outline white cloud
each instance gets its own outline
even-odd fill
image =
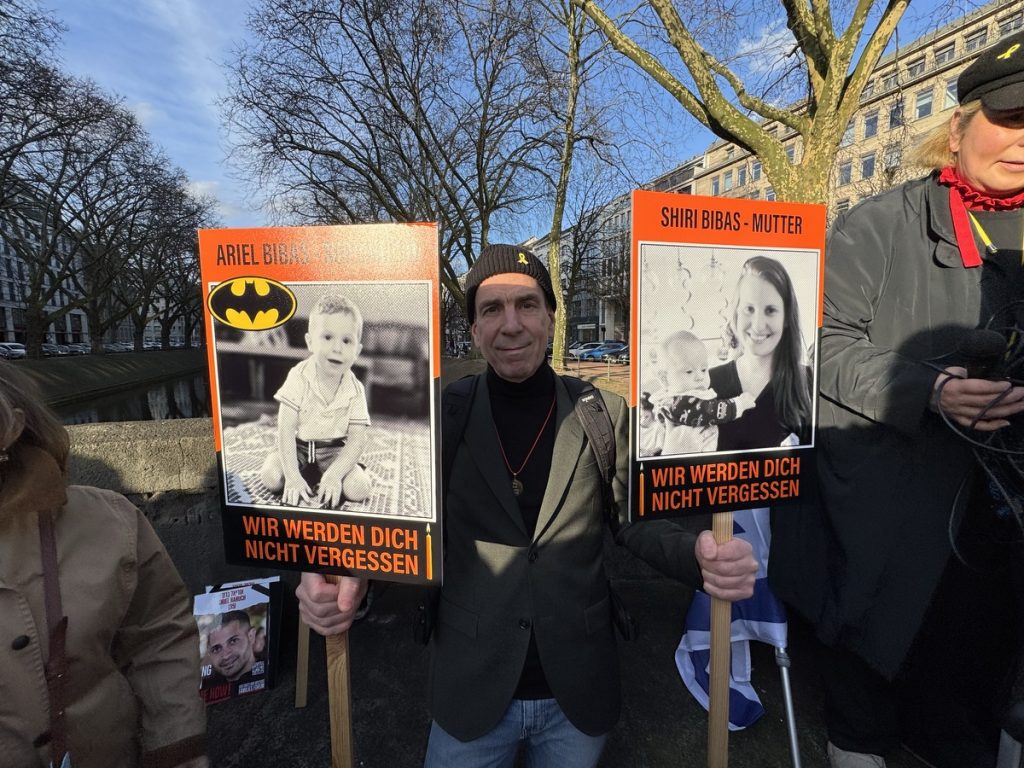
[[[794,44],[794,39],[791,32],[780,19],[761,30],[758,37],[741,41],[737,52],[739,56],[744,58],[744,65],[751,74],[764,74],[773,70],[792,51]]]
[[[188,189],[191,194],[198,196],[211,195],[216,197],[222,185],[220,181],[216,180],[203,180],[199,181],[189,181]]]
[[[167,113],[159,107],[147,101],[138,101],[127,105],[130,110],[138,119],[142,125],[148,129],[152,129],[153,126],[167,118]]]
[[[249,5],[249,0],[219,0],[213,3],[206,0],[146,0],[145,5],[153,25],[161,29],[168,38],[168,54],[173,60],[176,73],[184,80],[177,86],[181,92],[187,91],[191,100],[210,114],[210,119],[218,119],[215,103],[224,89],[224,74],[221,64],[227,59],[229,51],[244,28],[244,17]]]

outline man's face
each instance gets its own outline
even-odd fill
[[[307,346],[313,357],[319,374],[333,378],[339,378],[349,370],[361,351],[361,347],[356,320],[350,313],[344,312],[326,314],[315,313],[310,317],[309,330],[305,337]]]
[[[252,627],[246,627],[238,621],[233,621],[211,631],[208,638],[208,653],[213,668],[231,682],[236,680],[251,669],[255,661],[253,646],[255,631]]]
[[[547,342],[553,326],[553,312],[547,306],[544,295],[535,278],[519,273],[505,273],[489,277],[480,284],[475,296],[476,319],[471,329],[474,342],[485,359],[502,379],[512,382],[522,382],[534,374],[545,360]]]

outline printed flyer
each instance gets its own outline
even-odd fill
[[[272,688],[280,617],[280,580],[276,577],[207,587],[207,592],[194,598],[194,613],[200,634],[200,694],[207,705]]]
[[[229,563],[349,575],[421,584],[441,582],[437,407],[440,379],[438,238],[434,224],[378,224],[282,228],[200,230],[199,239],[215,438],[222,494],[225,555]]]
[[[818,330],[821,326],[825,206],[637,191],[633,193],[632,334],[632,515],[638,519],[774,506],[798,499],[812,472],[816,411]]]

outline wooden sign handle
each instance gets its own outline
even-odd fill
[[[348,632],[326,637],[326,648],[332,760],[332,768],[353,768],[353,743],[351,723],[351,693],[349,659],[349,641]],[[325,580],[330,583],[337,583],[340,577],[332,575],[325,575]]]
[[[300,616],[298,622],[297,647],[296,670],[295,701],[295,708],[303,708],[307,705],[310,629]]]
[[[729,712],[732,604],[727,601],[711,598],[710,673],[708,749],[707,768],[728,768],[728,718]],[[717,543],[722,544],[732,539],[733,527],[733,512],[713,513],[712,531]]]

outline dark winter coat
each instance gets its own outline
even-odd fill
[[[955,242],[946,188],[938,185],[933,176],[915,181],[868,200],[837,219],[829,235],[826,253],[825,308],[820,350],[821,357],[817,465],[819,480],[817,495],[798,509],[782,509],[774,516],[770,582],[777,593],[812,621],[823,641],[853,650],[890,679],[897,673],[916,634],[950,554],[949,521],[954,506],[966,504],[973,462],[967,446],[928,406],[938,371],[925,362],[941,366],[958,365],[957,348],[980,322],[982,268],[965,269]]]

